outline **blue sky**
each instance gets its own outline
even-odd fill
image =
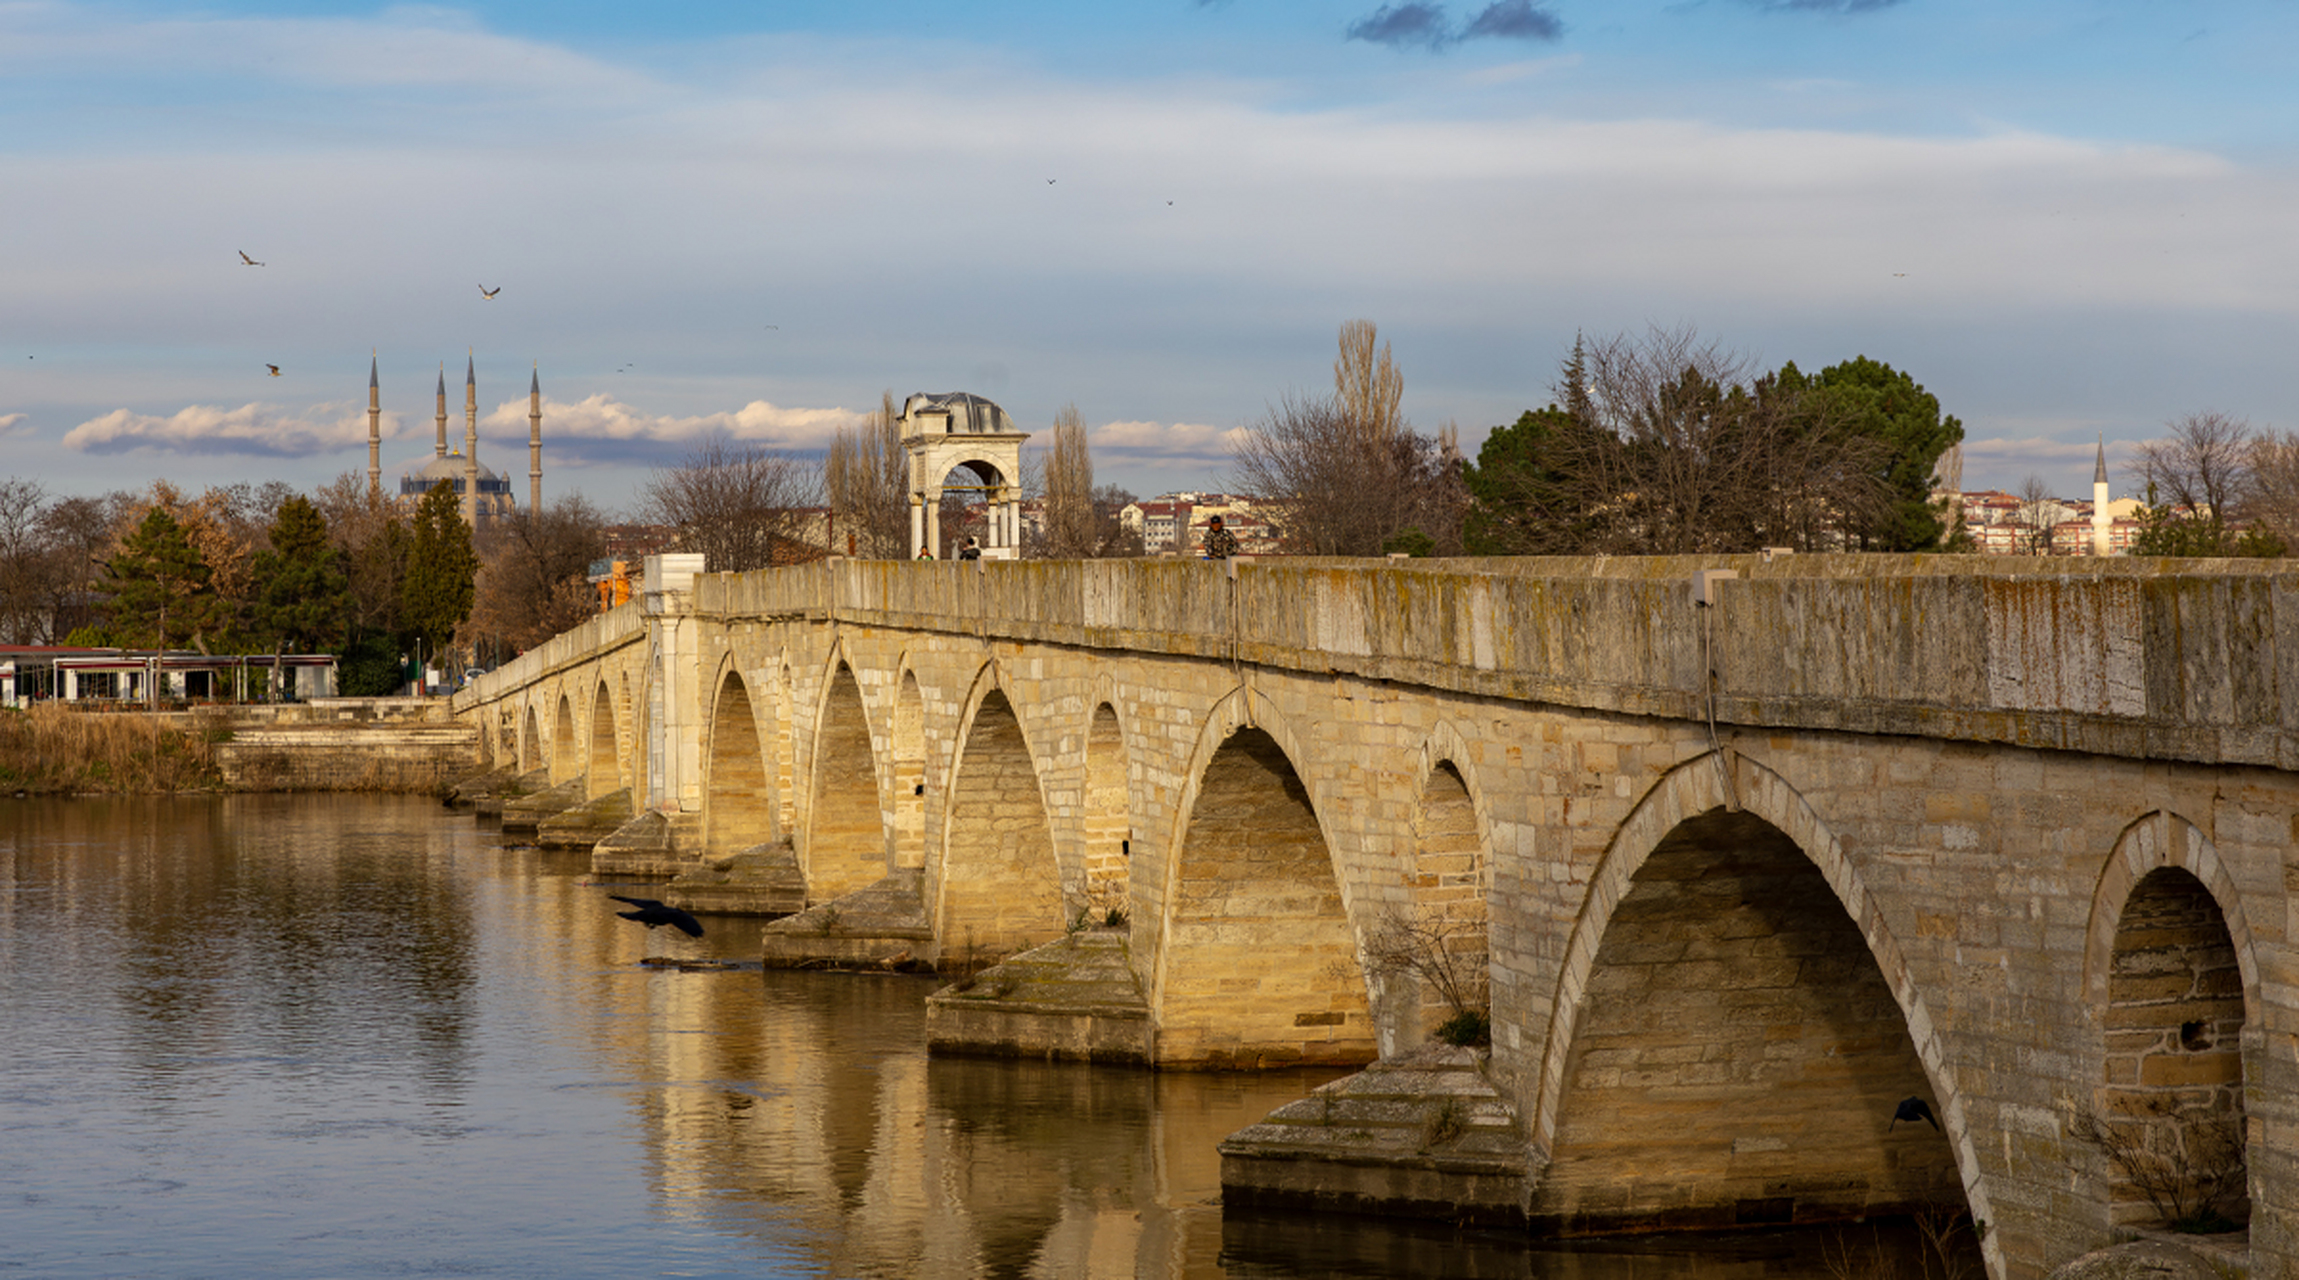
[[[1327,387],[1337,325],[1364,316],[1393,344],[1416,424],[1458,423],[1466,443],[1541,402],[1573,335],[1686,324],[1769,365],[1874,357],[1910,371],[1967,424],[1966,486],[2011,487],[2033,470],[2070,495],[2087,491],[2094,439],[2129,445],[2196,408],[2299,429],[2299,55],[2299,2],[1816,0],[1398,5],[1300,0],[818,4],[104,5],[0,1],[0,470],[67,492],[280,478],[305,487],[365,465],[364,387],[371,348],[383,371],[387,470],[429,454],[433,379],[477,353],[485,460],[523,474],[527,370],[538,366],[546,394],[546,486],[619,506],[704,430],[805,450],[892,390],[978,390],[1035,430],[1073,401],[1092,427],[1098,476],[1142,491],[1221,485],[1227,437],[1288,391]]]

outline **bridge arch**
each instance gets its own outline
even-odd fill
[[[775,795],[750,686],[730,662],[722,665],[712,705],[704,777],[704,847],[713,853],[732,852],[780,838]]]
[[[526,703],[520,716],[517,752],[517,767],[522,775],[541,767],[543,759],[537,716],[532,701]]]
[[[923,697],[919,678],[906,657],[896,666],[899,674],[887,746],[892,785],[894,865],[901,868],[918,868],[926,866],[927,803],[926,798],[926,741]]]
[[[1534,1218],[1562,1225],[1595,1222],[1707,1225],[1852,1217],[1934,1204],[1954,1185],[1976,1218],[1990,1217],[1961,1097],[1951,1088],[1931,1016],[1873,897],[1831,830],[1783,777],[1748,759],[1708,751],[1664,773],[1620,826],[1593,874],[1557,980],[1532,1117],[1532,1140],[1550,1160],[1533,1203]],[[1889,1124],[1893,1102],[1909,1093],[1938,1099],[1939,1135]],[[1657,1162],[1671,1171],[1665,1182],[1636,1175]],[[1993,1275],[2002,1270],[1993,1239],[1983,1241]],[[1784,1195],[1777,1187],[1790,1169],[1800,1189]]]
[[[2158,809],[2124,828],[2098,879],[2085,944],[2085,1004],[2101,1023],[2101,1069],[2094,1113],[2086,1118],[2116,1140],[2137,1143],[2137,1159],[2197,1170],[2242,1165],[2241,1175],[2225,1207],[2239,1221],[2254,1197],[2244,1094],[2261,1070],[2259,1046],[2263,1044],[2256,946],[2241,895],[2203,828],[2173,811]],[[2104,1183],[2107,1215],[2114,1226],[2153,1225],[2157,1209],[2129,1169],[2109,1160]]]
[[[617,732],[617,719],[609,686],[602,678],[596,685],[591,700],[590,732],[585,770],[587,798],[594,799],[618,790],[624,785],[620,776],[621,755]]]
[[[554,787],[580,777],[582,764],[578,751],[572,696],[562,689],[559,695],[548,752],[549,780]]]
[[[943,946],[971,944],[993,954],[1013,952],[1060,937],[1064,926],[1064,872],[1055,852],[1035,756],[992,660],[977,671],[956,731],[938,857],[932,861],[930,891]]]
[[[886,875],[888,843],[872,735],[858,681],[843,643],[835,644],[826,662],[813,739],[810,800],[806,821],[806,837],[799,850],[811,902],[826,901],[872,884]]]
[[[1115,696],[1100,688],[1089,705],[1080,793],[1080,846],[1079,871],[1084,909],[1098,921],[1109,921],[1111,911],[1130,913],[1132,832],[1126,734]]]
[[[1175,814],[1166,864],[1152,1004],[1159,1065],[1249,1069],[1310,1063],[1357,1065],[1375,1058],[1377,1046],[1355,930],[1323,815],[1297,762],[1304,759],[1299,738],[1266,698],[1247,686],[1235,690],[1209,710]]]

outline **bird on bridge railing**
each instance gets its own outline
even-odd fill
[[[670,925],[693,937],[703,936],[703,928],[693,915],[682,909],[666,905],[660,901],[615,895],[607,895],[614,900],[630,904],[639,909],[615,913],[621,918],[642,923],[650,929],[662,925]]]
[[[1888,1125],[1888,1131],[1900,1122],[1916,1123],[1921,1122],[1930,1123],[1936,1130],[1940,1129],[1940,1125],[1926,1102],[1921,1097],[1908,1097],[1897,1104],[1893,1120]]]

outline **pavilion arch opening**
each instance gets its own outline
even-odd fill
[[[620,776],[620,758],[612,696],[603,680],[597,687],[592,700],[591,730],[586,767],[588,797],[594,799],[620,789],[623,785]]]
[[[584,758],[577,745],[573,705],[570,697],[562,693],[559,699],[548,756],[551,784],[557,786],[579,777]]]
[[[2118,918],[2110,964],[2105,1019],[2105,1079],[2098,1110],[2090,1119],[2108,1153],[2110,1216],[2117,1226],[2223,1227],[2248,1221],[2244,1079],[2241,1043],[2246,1017],[2242,974],[2227,920],[2208,886],[2185,869],[2159,866],[2135,883]]]
[[[1129,907],[1131,839],[1127,769],[1121,726],[1113,707],[1103,702],[1094,711],[1087,737],[1081,825],[1085,908],[1098,922],[1112,922],[1112,912],[1124,913]]]
[[[895,701],[890,745],[893,788],[895,866],[914,869],[925,865],[926,804],[925,793],[925,746],[923,702],[915,672],[905,672]]]
[[[738,673],[730,670],[722,678],[712,714],[707,767],[704,844],[713,853],[733,852],[780,839],[774,790],[768,774],[758,726],[747,684]]]
[[[856,678],[843,661],[835,669],[825,696],[813,759],[813,785],[807,839],[801,853],[806,870],[809,900],[817,902],[844,895],[880,880],[887,872],[887,843],[870,731]]]
[[[525,708],[522,716],[517,755],[517,766],[522,775],[541,767],[544,759],[540,742],[538,722],[534,707],[530,702]]]
[[[1897,1104],[1914,1096],[1942,1115],[1886,976],[1825,878],[1790,837],[1760,817],[1716,808],[1677,824],[1636,871],[1601,934],[1567,1056],[1549,1163],[1531,1210],[1537,1227],[1569,1233],[1821,1222],[1909,1212],[1965,1211],[1952,1144],[1933,1124],[1894,1123]]]
[[[1064,926],[1062,884],[1034,762],[1006,694],[993,688],[979,704],[955,766],[939,870],[939,930],[946,947],[977,948],[976,959],[1008,954],[1060,937]]]
[[[1205,768],[1172,874],[1157,1015],[1157,1056],[1160,1066],[1254,1069],[1312,1064],[1359,1065],[1376,1057],[1375,1037],[1354,935],[1322,831],[1306,789],[1278,741],[1260,728],[1240,728],[1224,741]]]
[[[1401,866],[1403,898],[1385,903],[1367,930],[1367,958],[1384,1011],[1385,1053],[1408,1050],[1431,1039],[1443,1026],[1458,1044],[1481,1035],[1489,1015],[1488,874],[1474,803],[1459,769],[1447,761],[1430,770],[1414,820],[1411,858]]]

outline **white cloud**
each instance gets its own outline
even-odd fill
[[[1140,421],[1114,421],[1089,431],[1089,444],[1096,453],[1117,460],[1136,460],[1180,462],[1227,462],[1231,455],[1231,443],[1244,434],[1244,428],[1225,428],[1201,424]]]
[[[167,416],[143,414],[122,408],[74,426],[61,440],[65,448],[84,453],[105,454],[137,453],[230,454],[281,457],[303,457],[346,450],[367,440],[365,409],[324,402],[298,411],[256,402],[235,408],[194,404]],[[397,435],[400,426],[396,414],[384,413],[379,420],[379,432],[386,440]]]
[[[30,429],[26,424],[30,415],[22,413],[0,414],[0,436],[5,436],[21,434],[26,435],[30,434]]]
[[[785,407],[757,399],[735,410],[684,416],[649,414],[601,392],[571,404],[544,398],[542,428],[546,460],[574,463],[631,459],[664,460],[671,446],[687,446],[715,432],[740,442],[782,450],[811,451],[826,447],[837,429],[860,424],[865,414],[847,409]],[[507,432],[524,441],[529,428],[527,400],[505,402],[481,421],[498,450]]]

